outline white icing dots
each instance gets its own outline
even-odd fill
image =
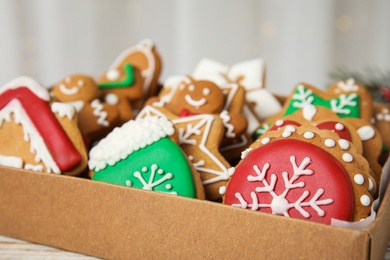
[[[336,142],[332,139],[326,139],[325,142],[325,146],[329,147],[330,148],[335,146],[336,144]]]
[[[360,128],[357,131],[362,141],[366,141],[369,140],[375,136],[375,130],[370,126],[364,126]]]
[[[275,124],[275,125],[279,127],[283,125],[284,124],[284,120],[280,119],[276,121]]]
[[[348,141],[344,139],[340,139],[338,142],[341,149],[346,150],[349,148],[349,143]]]
[[[164,187],[168,190],[171,190],[172,189],[172,185],[170,184],[168,184]]]
[[[224,195],[226,192],[226,186],[221,186],[219,189],[219,194]]]
[[[241,155],[241,159],[245,159],[251,151],[252,150],[254,149],[252,148],[248,148],[242,152]]]
[[[195,86],[194,85],[190,85],[188,88],[189,91],[194,91],[195,90]]]
[[[131,187],[132,186],[132,182],[130,180],[126,180],[126,186]]]
[[[110,105],[117,105],[119,103],[119,99],[117,95],[112,93],[108,94],[105,97],[105,102],[109,104]]]
[[[211,91],[210,90],[209,88],[204,88],[203,90],[203,94],[207,96],[208,95],[209,95]]]
[[[291,136],[292,133],[296,131],[295,127],[294,127],[290,125],[289,125],[284,129],[284,133],[283,131],[282,136],[286,138]]]
[[[83,87],[85,84],[83,80],[79,80],[78,79],[77,84],[79,87]]]
[[[304,138],[309,139],[315,138],[314,137],[314,133],[312,132],[305,132],[304,134]]]
[[[148,170],[148,168],[147,167],[143,167],[142,170],[142,172],[146,173]]]
[[[291,136],[292,132],[288,131],[285,130],[282,134],[282,136],[286,138]]]
[[[344,153],[342,156],[342,159],[346,162],[352,162],[353,160],[353,156],[352,155],[348,153]]]
[[[111,81],[115,81],[119,79],[120,77],[120,73],[119,71],[115,69],[110,69],[112,70],[109,70],[106,74],[107,79]]]
[[[370,197],[366,195],[362,195],[360,198],[360,201],[363,206],[369,206],[371,202],[371,201]]]
[[[339,131],[345,130],[344,129],[344,125],[342,123],[338,123],[335,125],[335,129]]]
[[[373,181],[370,179],[369,178],[369,183],[368,190],[371,191],[374,187]]]
[[[268,144],[270,142],[270,138],[266,137],[266,138],[261,139],[261,143],[264,144]]]
[[[359,174],[355,174],[354,179],[355,183],[359,185],[362,185],[364,183],[364,179],[363,175]]]

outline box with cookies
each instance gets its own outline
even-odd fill
[[[170,76],[159,89],[157,82],[161,61],[154,45],[148,40],[143,42],[123,52],[106,73],[99,80],[83,74],[67,75],[49,90],[30,78],[18,78],[0,88],[0,234],[103,258],[192,258],[296,258],[382,259],[390,237],[390,190],[386,189],[390,179],[390,163],[380,162],[383,140],[381,132],[369,121],[373,111],[371,100],[362,86],[346,82],[337,83],[339,90],[332,88],[325,92],[307,84],[299,84],[282,105],[264,86],[264,63],[257,59],[230,66],[207,59],[202,61],[191,76]]]

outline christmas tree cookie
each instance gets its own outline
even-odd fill
[[[175,131],[173,125],[167,118],[151,117],[136,120],[131,120],[119,128],[116,128],[96,145],[90,152],[89,169],[94,171],[92,179],[97,181],[101,181],[124,186],[155,191],[187,197],[204,199],[204,193],[202,184],[197,173],[179,147],[170,137],[174,138]]]

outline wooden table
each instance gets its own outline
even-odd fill
[[[34,244],[24,241],[6,237],[4,236],[0,236],[0,259],[63,259],[86,259],[91,260],[96,258],[79,254],[58,249],[40,245]],[[387,251],[384,258],[386,260],[390,260],[390,242]]]

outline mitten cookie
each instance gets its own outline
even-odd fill
[[[89,168],[94,171],[93,180],[106,182],[114,184],[147,190],[152,190],[182,196],[194,198],[204,199],[204,191],[200,178],[198,174],[179,147],[170,137],[174,135],[175,131],[171,122],[164,117],[147,117],[142,119],[132,120],[126,123],[121,127],[116,129],[98,143],[90,152]]]

